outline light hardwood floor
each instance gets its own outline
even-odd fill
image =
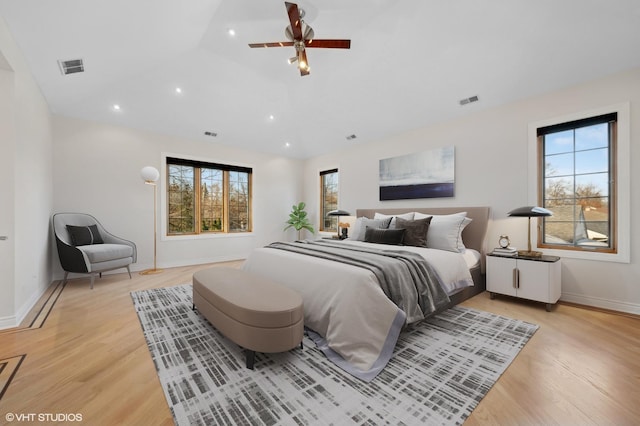
[[[193,272],[217,264],[167,269],[161,274],[144,276],[136,274],[130,280],[126,274],[107,275],[97,281],[94,290],[89,289],[88,279],[71,280],[61,292],[53,294],[38,316],[30,317],[22,329],[0,331],[0,393],[7,381],[11,380],[0,400],[0,424],[6,424],[6,414],[54,413],[81,414],[84,425],[160,425],[173,423],[130,296],[130,291],[189,283]],[[589,425],[635,425],[640,423],[640,319],[589,310],[561,304],[547,313],[543,305],[499,297],[492,301],[485,292],[468,301],[463,305],[539,324],[540,328],[464,424],[471,425]],[[240,266],[239,261],[225,265]]]

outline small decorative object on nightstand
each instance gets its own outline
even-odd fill
[[[546,311],[551,311],[551,305],[556,303],[561,295],[561,261],[559,257],[542,255],[535,258],[492,253],[487,255],[486,264],[487,291],[489,291],[491,299],[495,299],[495,294],[502,294],[546,303]]]
[[[339,224],[338,225],[341,230],[340,239],[347,239],[348,237],[348,229],[350,226],[351,225],[347,222],[339,222]]]
[[[499,238],[499,247],[495,248],[492,253],[494,254],[506,256],[516,256],[518,253],[515,247],[510,247],[510,242],[509,237],[505,235],[501,235]]]

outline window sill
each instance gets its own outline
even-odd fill
[[[162,241],[174,241],[191,240],[214,239],[242,238],[254,237],[254,232],[246,232],[244,233],[221,233],[211,234],[207,233],[203,234],[176,235],[163,235],[161,238]]]
[[[558,256],[567,259],[576,259],[594,261],[599,261],[623,263],[630,263],[630,258],[629,253],[620,252],[616,253],[604,253],[574,250],[566,250],[542,248],[536,249],[543,251],[545,255]]]

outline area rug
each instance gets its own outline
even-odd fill
[[[256,354],[255,370],[246,369],[243,350],[224,337],[197,312],[192,310],[192,286],[188,284],[173,287],[148,290],[130,293],[169,406],[177,425],[285,425],[406,424],[451,425],[462,424],[539,327],[533,324],[459,306],[454,307],[402,333],[391,361],[373,381],[367,383],[355,378],[334,365],[314,345],[308,337],[304,337],[304,348],[278,354]]]

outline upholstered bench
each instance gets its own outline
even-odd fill
[[[208,321],[226,337],[246,350],[246,367],[253,369],[255,352],[268,353],[289,351],[299,345],[302,347],[303,329],[303,304],[301,296],[293,290],[254,274],[238,269],[223,267],[214,267],[193,273],[193,309],[197,309]]]

